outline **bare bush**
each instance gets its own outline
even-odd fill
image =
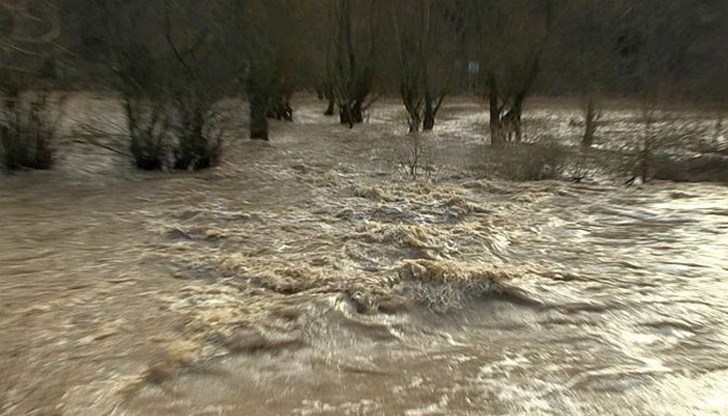
[[[38,91],[38,86],[42,83],[39,75],[46,69],[47,75],[54,75],[54,58],[52,53],[56,41],[62,33],[57,7],[50,2],[13,1],[15,2],[0,2],[0,98],[0,155],[2,163],[7,170],[28,169],[50,169],[54,160],[54,147],[58,130],[60,116],[52,112],[55,102],[46,91]]]
[[[569,154],[567,148],[549,143],[507,143],[502,146],[494,148],[488,148],[485,153],[479,156],[482,160],[480,167],[486,169],[495,176],[510,180],[525,181],[560,179],[564,176],[567,167]]]
[[[107,59],[115,75],[111,83],[122,95],[125,113],[126,131],[130,135],[129,148],[135,167],[146,170],[177,169],[195,170],[211,167],[218,163],[222,150],[222,133],[214,126],[216,117],[212,106],[236,85],[237,69],[221,63],[226,51],[222,34],[210,27],[218,12],[217,5],[180,0],[158,3],[126,2],[119,0],[103,0],[94,5],[99,16],[103,17],[104,27],[96,28],[99,41],[111,55]]]
[[[145,170],[163,170],[172,169],[199,170],[217,165],[223,150],[222,129],[218,124],[220,116],[214,109],[199,105],[195,100],[181,100],[177,102],[170,102],[162,100],[146,100],[127,98],[124,102],[131,154],[135,167]]]
[[[170,115],[170,109],[163,103],[125,97],[124,106],[129,136],[129,149],[135,166],[140,169],[147,170],[161,170],[170,167],[170,154],[171,140],[169,136],[170,125],[172,121]]]
[[[421,180],[433,182],[437,182],[442,175],[443,167],[436,159],[436,149],[432,138],[427,134],[412,133],[405,136],[396,138],[392,150],[392,163],[397,171],[414,181]]]
[[[728,176],[728,164],[721,153],[722,143],[709,134],[710,127],[704,119],[701,127],[699,115],[695,113],[672,109],[663,104],[649,103],[642,109],[640,123],[643,131],[634,137],[632,141],[624,144],[622,150],[624,154],[629,155],[629,159],[624,171],[646,183],[653,179],[684,181],[703,181],[710,180],[725,181]]]
[[[180,122],[178,128],[178,141],[175,147],[175,169],[197,170],[211,167],[218,164],[222,151],[222,138],[223,130],[212,125],[212,121],[219,118],[215,111],[196,100],[192,99],[179,103]]]
[[[60,111],[53,112],[53,101],[46,92],[32,92],[34,93],[17,94],[4,97],[0,106],[0,153],[5,169],[10,171],[21,169],[50,169],[54,162],[54,153],[59,131]]]
[[[145,170],[163,170],[172,167],[173,163],[171,159],[172,145],[172,129],[175,117],[175,110],[167,86],[170,82],[168,78],[175,74],[171,70],[169,77],[163,75],[169,65],[168,61],[153,53],[148,46],[133,41],[115,37],[121,28],[112,31],[111,36],[117,47],[116,63],[114,71],[118,79],[116,83],[122,97],[127,132],[129,136],[129,150],[135,167]]]

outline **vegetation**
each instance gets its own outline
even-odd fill
[[[54,149],[59,123],[58,108],[54,109],[50,94],[44,91],[43,78],[53,72],[55,60],[48,45],[59,38],[61,31],[57,10],[49,4],[34,4],[19,1],[14,4],[3,2],[0,6],[0,19],[3,23],[0,35],[0,154],[4,168],[8,170],[26,169],[49,169],[54,161]]]
[[[507,143],[501,148],[495,149],[483,158],[486,160],[490,159],[493,164],[491,168],[496,175],[508,180],[527,181],[561,179],[565,177],[566,165],[569,155],[568,150],[554,144],[530,143]]]
[[[6,95],[0,106],[1,115],[3,122],[0,126],[0,156],[5,169],[10,171],[22,169],[50,169],[54,161],[54,154],[60,117],[53,115],[49,95],[45,92],[33,92],[22,95]]]
[[[431,136],[424,134],[410,134],[405,137],[395,139],[392,151],[393,158],[392,162],[396,169],[406,177],[414,181],[421,180],[432,182],[436,182],[442,174],[443,164],[436,159],[437,150]]]
[[[105,45],[99,58],[106,57],[111,60],[114,76],[110,81],[122,94],[130,140],[130,150],[137,168],[150,170],[171,168],[196,170],[213,166],[218,162],[222,149],[221,132],[210,124],[215,120],[214,104],[227,92],[228,79],[233,74],[216,62],[222,57],[220,36],[212,32],[206,23],[199,23],[198,17],[212,19],[215,15],[214,8],[195,5],[186,1],[138,3],[115,0],[105,0],[95,4],[99,9],[96,15],[103,16],[104,27],[99,30],[97,42]]]
[[[443,7],[444,3],[440,3],[429,0],[424,1],[397,1],[392,4],[393,35],[396,45],[395,49],[397,68],[400,95],[408,115],[408,126],[411,133],[421,129],[426,131],[434,129],[436,116],[450,90],[455,68],[452,64],[457,55],[457,44],[452,40],[463,36],[456,23],[451,20]]]
[[[0,4],[2,54],[2,152],[6,169],[51,167],[57,131],[44,90],[72,82],[115,90],[123,97],[128,147],[137,169],[204,169],[218,164],[223,150],[223,131],[216,105],[224,98],[244,98],[248,102],[250,139],[270,139],[269,119],[294,120],[291,98],[295,91],[315,89],[326,102],[325,114],[339,113],[339,122],[352,128],[366,120],[366,112],[380,95],[398,95],[402,101],[410,134],[433,129],[448,95],[471,95],[481,98],[488,112],[489,141],[504,157],[543,152],[543,165],[553,165],[554,153],[578,154],[557,146],[503,146],[509,143],[535,142],[523,128],[528,99],[535,94],[575,96],[582,108],[582,151],[610,143],[602,127],[605,102],[622,96],[642,103],[645,132],[618,150],[634,159],[629,172],[647,182],[657,169],[652,163],[679,152],[674,143],[651,129],[657,115],[677,102],[686,107],[709,104],[721,109],[728,98],[728,48],[722,40],[728,35],[728,7],[722,2],[695,2],[688,0],[604,1],[592,0],[219,0],[204,2],[189,0],[102,0],[90,3],[73,0],[46,2],[19,0]],[[510,176],[534,179],[552,175],[539,170]]]

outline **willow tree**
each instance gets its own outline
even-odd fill
[[[611,87],[610,83],[616,75],[618,56],[617,45],[620,33],[619,25],[625,9],[625,3],[620,0],[605,2],[598,0],[573,0],[568,2],[564,8],[563,18],[556,30],[553,54],[557,69],[562,77],[568,77],[567,81],[574,94],[579,95],[584,123],[584,128],[581,139],[582,145],[588,148],[593,144],[598,127],[604,99]]]
[[[365,111],[372,102],[367,102],[374,84],[378,53],[378,40],[380,20],[377,15],[380,11],[377,0],[339,0],[328,2],[331,33],[331,40],[328,53],[329,79],[334,98],[339,108],[340,122],[351,127],[356,123],[363,122]]]
[[[543,56],[554,26],[555,14],[553,0],[465,0],[470,56],[479,63],[482,91],[489,104],[491,141],[494,146],[511,140],[518,141],[522,139],[521,118],[525,102],[532,90],[541,68]]]
[[[462,40],[462,33],[446,4],[432,0],[404,0],[391,3],[391,17],[393,29],[395,62],[400,94],[408,115],[409,132],[433,129],[436,115],[449,91],[454,72],[457,49]]]
[[[336,98],[334,88],[336,78],[334,60],[336,42],[333,34],[337,32],[336,3],[332,0],[309,0],[304,8],[300,8],[302,25],[306,29],[298,32],[296,36],[304,41],[306,53],[302,57],[303,70],[301,75],[304,80],[303,84],[316,90],[319,98],[326,101],[327,105],[324,111],[325,116],[334,116],[336,112]]]
[[[292,92],[295,84],[295,71],[299,56],[295,33],[298,22],[297,14],[302,9],[302,2],[294,0],[255,0],[243,1],[230,0],[219,2],[218,26],[225,33],[226,45],[226,56],[223,64],[233,67],[246,92],[250,111],[250,135],[252,139],[269,140],[269,130],[267,116],[272,109],[277,111]]]

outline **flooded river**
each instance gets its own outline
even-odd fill
[[[347,130],[319,116],[317,105],[302,107],[296,124],[276,124],[271,144],[234,142],[221,167],[201,173],[139,173],[102,151],[67,150],[58,170],[0,177],[0,415],[482,415],[728,415],[728,188],[719,185],[659,183],[634,187],[549,181],[516,183],[485,179],[452,160],[445,178],[436,184],[415,183],[393,176],[387,154],[394,116],[375,117],[359,130]],[[468,154],[483,146],[474,132],[480,112],[445,119],[436,141],[442,153]],[[74,164],[84,157],[96,160],[83,169]]]

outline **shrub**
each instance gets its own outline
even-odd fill
[[[46,92],[34,92],[20,93],[10,93],[3,98],[0,107],[0,154],[4,166],[6,170],[31,169],[50,169],[54,161],[54,146],[58,135],[60,118],[60,112],[53,114],[52,102]]]
[[[143,100],[127,98],[125,104],[128,129],[130,137],[130,149],[134,164],[137,168],[145,170],[161,170],[172,169],[198,170],[218,165],[222,152],[222,129],[214,125],[219,114],[192,99],[178,100],[173,103],[163,100]]]
[[[218,164],[222,151],[222,129],[213,127],[212,122],[218,118],[217,113],[191,98],[191,100],[180,105],[180,120],[178,142],[175,148],[175,168],[193,170],[208,168]]]
[[[161,58],[152,56],[144,47],[134,46],[130,55],[138,59],[127,58],[117,69],[124,103],[127,127],[130,138],[130,150],[135,166],[140,169],[147,170],[185,169],[196,170],[211,167],[218,163],[222,149],[221,132],[215,130],[210,126],[216,115],[211,109],[213,99],[198,91],[186,87],[184,79],[175,74],[170,63]]]
[[[485,154],[481,154],[483,159],[479,164],[495,176],[510,180],[521,181],[528,181],[558,179],[563,176],[568,155],[568,151],[561,146],[548,143],[506,143],[497,147],[488,147]]]
[[[442,165],[438,164],[436,160],[436,151],[434,143],[429,134],[425,133],[411,133],[403,137],[394,138],[395,141],[392,148],[392,158],[391,162],[394,166],[396,170],[412,180],[423,180],[435,182],[439,179],[442,173]]]
[[[169,132],[171,120],[170,108],[166,104],[127,97],[124,102],[128,130],[130,138],[130,151],[135,167],[145,170],[160,170],[168,168],[170,164],[169,160],[170,144]]]

